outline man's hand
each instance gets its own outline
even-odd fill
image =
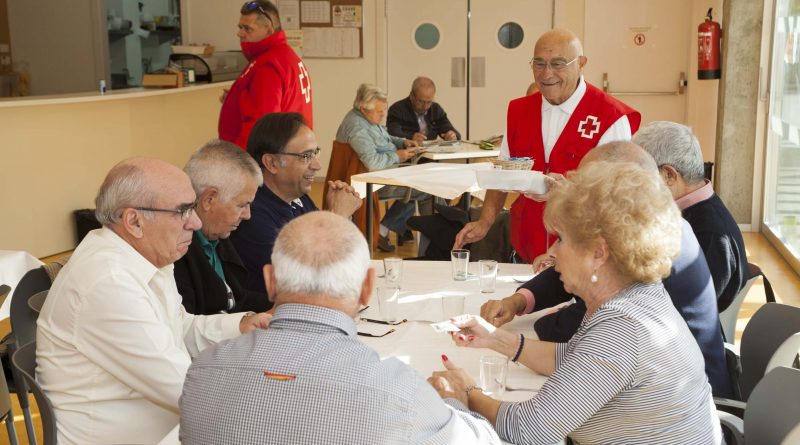
[[[481,306],[480,313],[481,317],[495,326],[499,327],[513,320],[516,314],[520,311],[524,309],[527,303],[523,295],[516,293],[511,296],[500,300],[489,300]]]
[[[359,195],[352,186],[344,182],[338,181],[328,181],[329,188],[325,200],[325,204],[324,208],[339,215],[347,218],[351,217],[353,213],[361,207],[363,201]]]
[[[422,133],[420,132],[416,132],[412,135],[411,139],[419,145],[423,143],[422,142],[426,140],[426,136]]]
[[[452,249],[461,249],[465,245],[482,240],[486,235],[491,227],[491,223],[482,219],[466,224],[457,235]]]
[[[273,315],[263,312],[243,316],[240,322],[239,328],[241,333],[244,334],[254,331],[256,329],[267,329]]]
[[[566,180],[565,176],[561,174],[557,173],[548,173],[544,178],[545,184],[547,187],[547,192],[543,194],[527,193],[522,193],[526,198],[531,199],[538,202],[544,202],[548,200],[550,191],[555,187],[557,187],[560,182]]]
[[[223,92],[219,97],[219,99],[220,103],[224,103],[225,99],[226,99],[230,89],[226,88],[223,88]]]
[[[440,138],[441,137],[445,140],[450,141],[458,139],[456,133],[452,130],[447,131],[447,132],[440,134]]]

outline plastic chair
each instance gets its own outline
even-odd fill
[[[739,351],[740,375],[732,375],[733,381],[738,384],[741,395],[741,400],[747,402],[752,391],[772,366],[791,366],[797,354],[798,339],[795,334],[800,333],[800,308],[777,303],[766,303],[753,316],[744,331]],[[795,346],[793,355],[790,351]]]
[[[13,413],[11,407],[10,393],[9,391],[7,382],[3,373],[0,373],[0,419],[5,421],[10,444],[17,445],[17,437],[14,425]],[[0,304],[2,304],[10,292],[11,288],[7,285],[0,285]]]
[[[12,331],[9,339],[4,339],[3,343],[7,344],[9,358],[13,356],[18,347],[35,340],[37,313],[31,310],[27,303],[30,297],[39,292],[49,290],[52,284],[50,276],[43,266],[29,271],[24,275],[15,288],[10,306],[10,316]],[[16,392],[22,409],[30,444],[36,445],[35,435],[28,396],[29,390],[22,375],[18,374],[16,370],[12,365],[11,372],[14,387],[11,392]]]
[[[19,347],[12,357],[12,362],[14,367],[17,371],[22,376],[34,395],[40,414],[42,422],[43,440],[44,445],[57,445],[57,428],[54,407],[34,377],[36,365],[36,343],[32,342],[20,347]]]
[[[744,406],[744,414],[743,419],[726,413],[719,413],[722,427],[732,433],[728,445],[752,444],[765,445],[778,445],[791,443],[789,437],[794,437],[797,433],[800,422],[800,370],[781,366],[774,369],[764,376],[754,389],[750,398]]]
[[[736,296],[729,306],[724,311],[720,312],[719,316],[724,338],[727,343],[734,344],[735,340],[736,326],[739,313],[745,297],[752,286],[759,277],[763,277],[766,301],[769,302],[776,302],[771,284],[758,265],[749,262],[750,276],[745,285]]]

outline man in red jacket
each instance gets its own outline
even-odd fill
[[[224,92],[222,99],[223,103],[218,124],[219,138],[232,142],[245,149],[252,128],[261,116],[272,112],[297,112],[302,114],[309,128],[313,128],[312,121],[312,102],[310,78],[304,64],[294,51],[288,46],[285,33],[281,28],[279,13],[274,4],[266,0],[248,1],[242,6],[238,35],[243,53],[250,63],[246,67],[228,91]]]
[[[629,140],[638,128],[641,118],[638,112],[586,82],[581,74],[588,59],[584,56],[580,40],[571,31],[556,29],[544,33],[536,42],[533,58],[530,62],[539,92],[511,101],[508,108],[506,133],[501,147],[501,157],[528,157],[534,159],[533,171],[564,174],[576,168],[584,155],[595,146],[618,140]],[[545,229],[542,219],[546,195],[520,195],[511,207],[511,242],[518,256],[526,262],[531,262],[538,256],[544,253],[552,242]],[[486,194],[480,219],[465,226],[456,237],[455,248],[483,239],[503,206],[508,193],[490,189]]]

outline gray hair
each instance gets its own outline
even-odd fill
[[[688,184],[695,184],[704,180],[704,163],[699,142],[689,127],[677,123],[665,121],[656,121],[648,124],[640,129],[632,138],[632,142],[644,148],[654,159],[658,167],[671,164]]]
[[[193,154],[183,169],[191,180],[194,190],[198,197],[210,187],[216,188],[220,195],[220,201],[224,203],[231,200],[243,190],[249,180],[254,180],[260,184],[262,180],[262,174],[258,165],[251,156],[233,143],[217,139],[213,139],[205,144]]]
[[[418,76],[420,77],[415,78],[412,83],[411,94],[415,94],[422,89],[433,88],[434,92],[436,89],[434,82],[429,78],[422,76]]]
[[[363,108],[367,110],[373,110],[375,101],[380,101],[387,102],[388,98],[387,94],[378,86],[366,83],[364,83],[359,86],[353,105],[355,109]]]
[[[365,238],[349,220],[327,211],[315,211],[296,218],[287,224],[280,232],[275,242],[272,254],[272,259],[277,295],[290,294],[298,294],[308,296],[324,296],[342,299],[358,299],[370,265],[370,256]]]
[[[110,170],[101,186],[95,199],[95,216],[100,223],[105,226],[110,226],[119,222],[123,209],[131,207],[154,207],[156,196],[147,183],[146,171],[135,163],[127,160],[119,163]]]

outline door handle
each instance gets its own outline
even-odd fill
[[[466,86],[466,57],[452,57],[451,60],[451,87],[458,88],[462,88]]]

